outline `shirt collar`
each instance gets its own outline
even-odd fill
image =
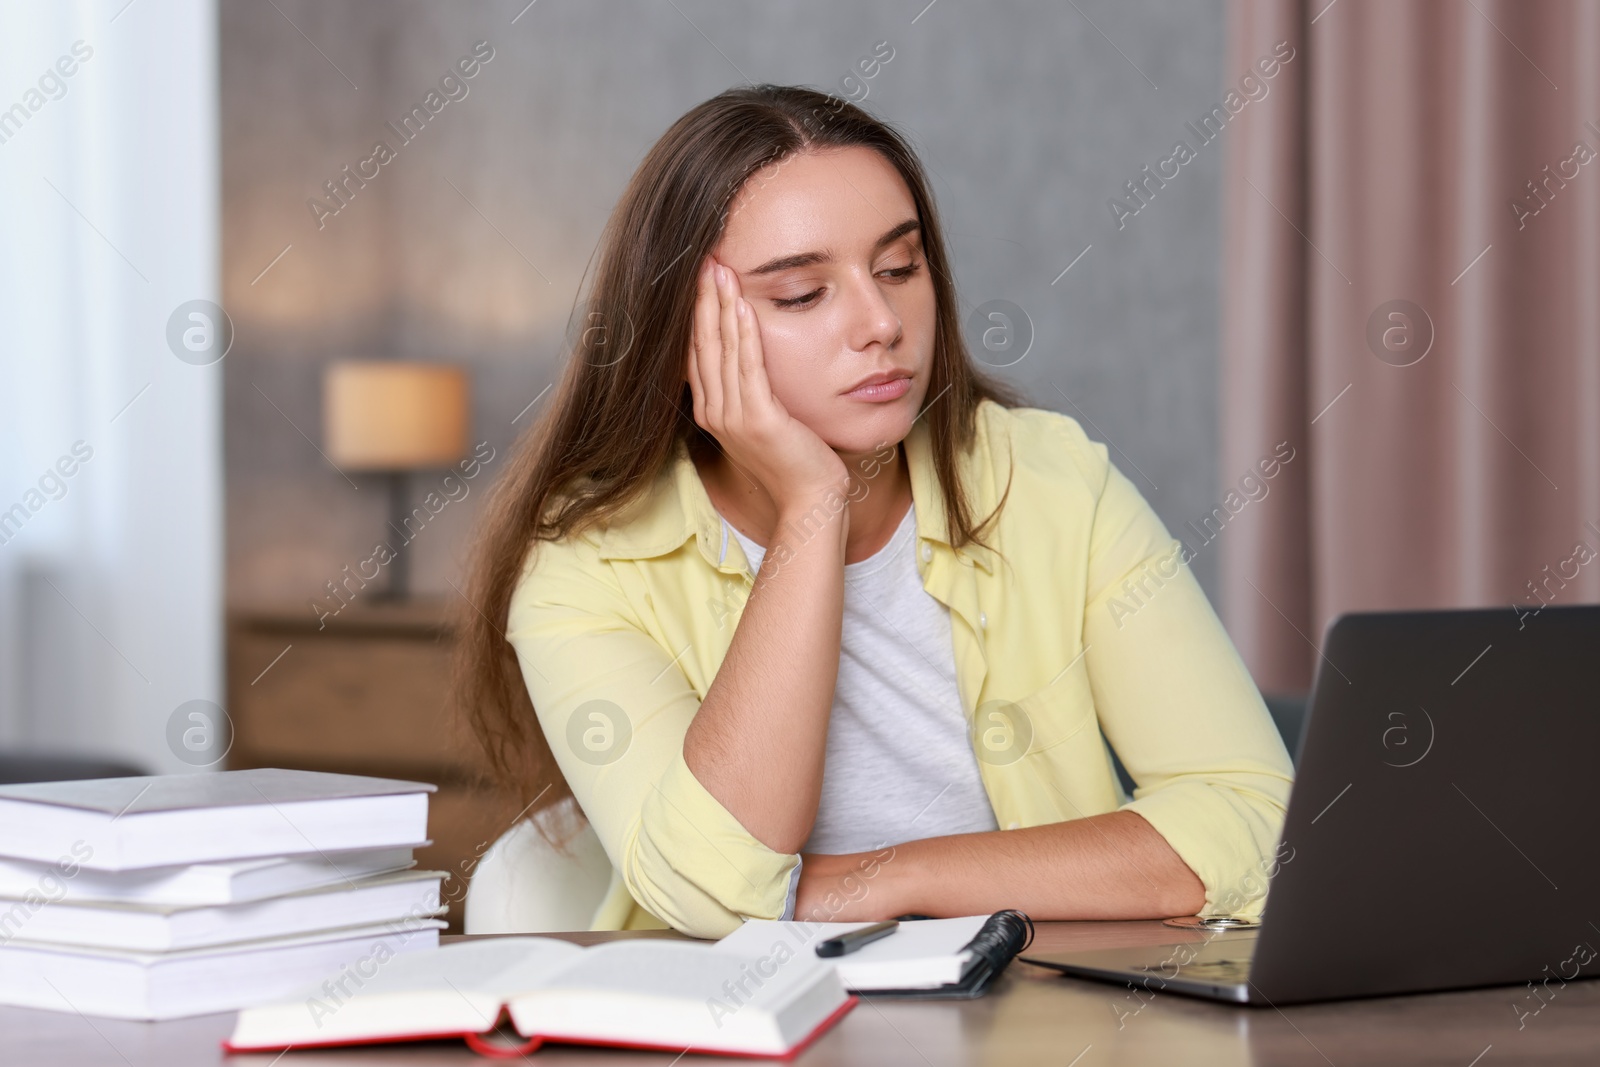
[[[641,559],[668,554],[693,536],[703,557],[714,566],[721,566],[721,518],[707,494],[684,439],[677,438],[671,461],[658,477],[655,487],[617,517],[597,536],[601,559]],[[993,551],[972,542],[956,553],[950,544],[942,494],[934,463],[928,423],[918,418],[904,441],[914,503],[916,534],[919,544],[930,543],[941,551],[952,552],[959,561],[973,563],[994,574]],[[969,493],[980,492],[982,487],[969,474],[970,466],[962,471]],[[979,515],[986,515],[995,502],[984,499],[973,500]],[[978,446],[984,446],[983,419],[979,420]]]

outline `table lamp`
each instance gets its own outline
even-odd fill
[[[454,365],[411,362],[354,360],[331,363],[324,374],[324,441],[329,460],[343,471],[372,473],[385,477],[389,496],[389,526],[400,540],[389,565],[391,578],[378,599],[403,600],[409,596],[409,567],[406,488],[407,476],[412,471],[450,467],[467,452],[469,409],[467,372]]]

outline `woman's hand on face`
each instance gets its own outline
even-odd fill
[[[688,379],[692,391],[695,422],[718,440],[730,461],[759,483],[782,511],[791,508],[808,509],[831,490],[846,491],[849,472],[837,453],[806,425],[791,416],[773,393],[768,380],[755,311],[741,295],[736,274],[707,255],[698,277],[692,343],[688,358]],[[719,267],[726,277],[717,279]]]

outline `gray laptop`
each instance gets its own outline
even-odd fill
[[[1141,948],[1028,954],[1020,958],[1072,975],[1247,1004],[1278,1004],[1534,982],[1553,991],[1570,979],[1600,975],[1600,652],[1600,606],[1346,614],[1329,626],[1316,674],[1274,875],[1259,927],[1189,935],[1190,941]]]

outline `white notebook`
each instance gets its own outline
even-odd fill
[[[0,898],[22,899],[33,893],[49,901],[98,901],[185,906],[232,904],[343,883],[376,874],[410,869],[415,863],[411,847],[291,856],[281,856],[121,871],[84,870],[73,857],[52,863],[0,858]]]
[[[136,951],[163,952],[298,935],[338,928],[366,925],[408,917],[431,918],[446,910],[440,905],[440,883],[446,871],[406,871],[240,904],[187,906],[98,902],[59,901],[36,906],[30,901],[0,899],[0,945],[13,939]]]
[[[931,989],[959,983],[978,961],[978,955],[966,947],[991,918],[988,914],[954,918],[901,921],[894,934],[872,942],[847,955],[825,959],[815,956],[815,944],[844,932],[872,924],[867,922],[816,923],[799,921],[746,920],[741,927],[716,943],[716,949],[745,956],[774,957],[788,953],[806,955],[835,967],[845,987],[857,993],[878,990]]]
[[[362,776],[269,768],[0,786],[0,855],[46,863],[76,862],[83,869],[111,871],[279,855],[314,854],[368,848],[416,846],[426,838],[427,794],[437,788],[431,784]]]
[[[855,1004],[832,969],[807,960],[756,970],[758,962],[702,944],[669,939],[626,939],[587,948],[549,937],[504,937],[465,941],[390,961],[348,997],[314,987],[242,1011],[225,1049],[236,1052],[458,1037],[479,1048],[505,1015],[520,1038],[523,1055],[546,1041],[744,1055],[786,1056],[813,1038]]]

